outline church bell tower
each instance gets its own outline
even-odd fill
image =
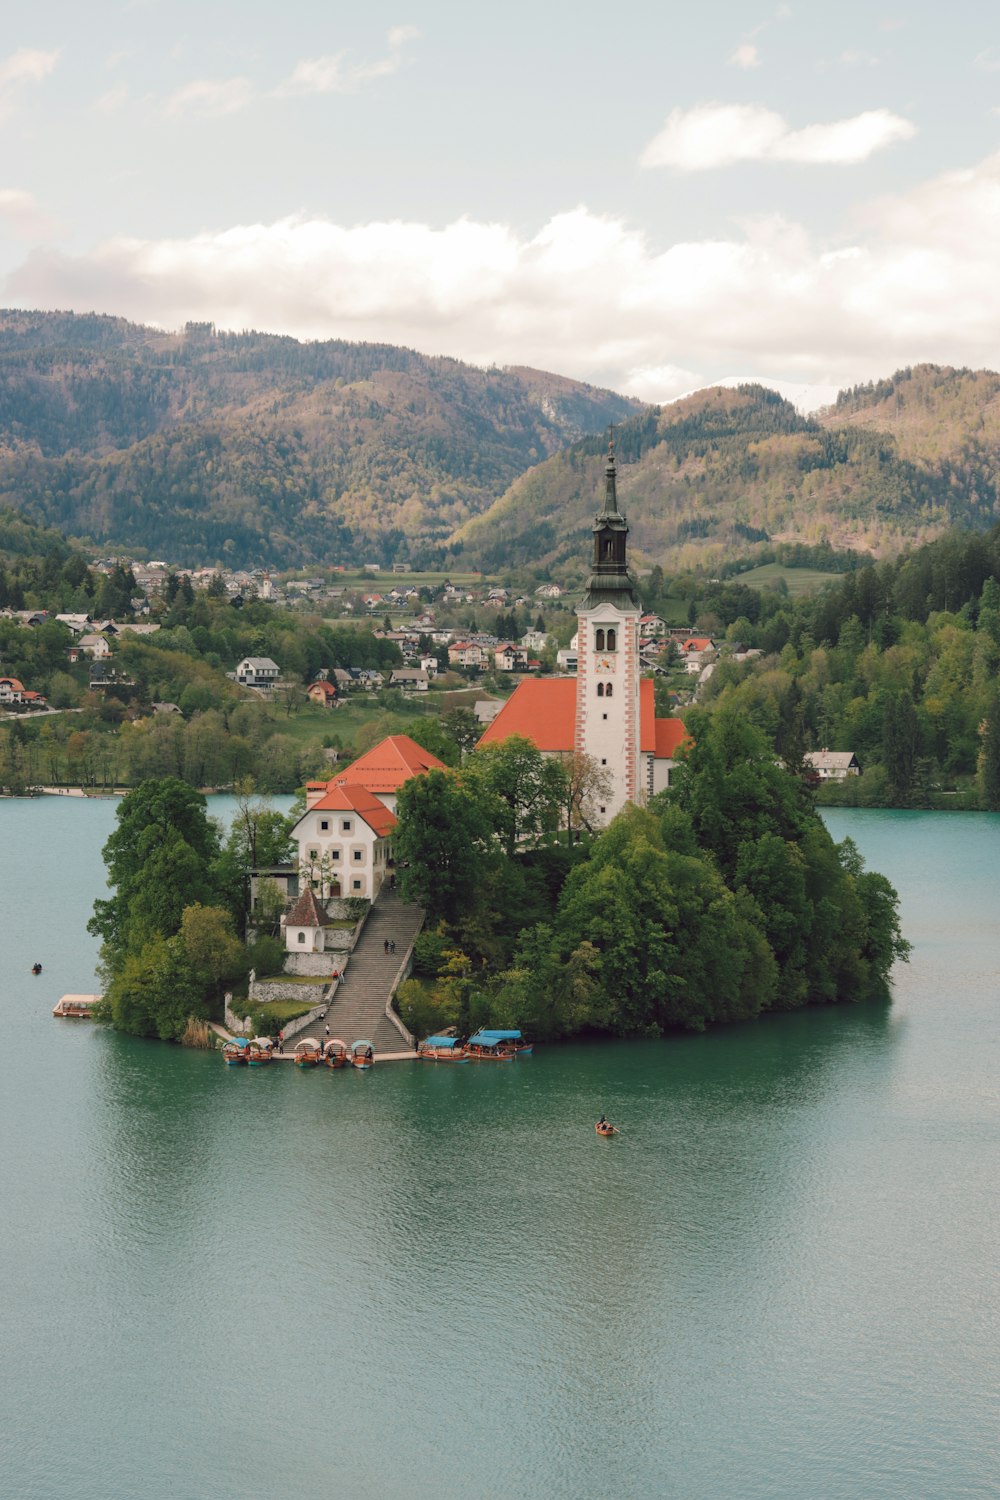
[[[627,802],[642,801],[640,773],[639,627],[642,608],[627,569],[626,548],[628,525],[617,504],[616,465],[612,428],[606,464],[604,508],[594,521],[592,570],[587,589],[578,609],[578,662],[574,749],[591,757],[601,769],[608,771],[611,789],[601,810],[601,824],[609,823]]]

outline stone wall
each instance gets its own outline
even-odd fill
[[[323,953],[301,952],[289,952],[285,954],[284,969],[286,973],[303,976],[320,976],[326,979],[332,978],[334,969],[339,973],[345,972],[349,957],[347,953],[327,952]]]
[[[254,1004],[264,1004],[279,1001],[293,1001],[299,1003],[317,1003],[329,981],[329,974],[323,978],[317,978],[315,984],[306,985],[295,982],[284,983],[277,979],[266,982],[256,982],[251,989],[251,998]]]

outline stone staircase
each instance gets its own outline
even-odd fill
[[[407,1042],[385,1014],[385,1008],[409,948],[424,920],[423,908],[403,902],[396,893],[383,888],[368,917],[326,1018],[331,1034],[344,1040],[349,1047],[355,1039],[371,1039],[376,1053],[406,1050]],[[387,940],[395,942],[395,953],[386,955],[384,945]]]

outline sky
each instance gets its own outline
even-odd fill
[[[373,339],[488,365],[530,364],[658,403],[727,377],[764,379],[813,406],[835,391],[918,362],[1000,367],[1000,14],[973,0],[939,4],[844,0],[835,5],[620,0],[472,5],[466,0],[368,0],[367,5],[268,0],[6,1],[0,36],[0,300],[5,306],[109,312],[170,329],[193,319],[314,338]]]

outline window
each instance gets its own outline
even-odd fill
[[[352,824],[350,820],[344,820],[342,823],[342,830],[347,833],[351,832]]]
[[[360,890],[362,887],[362,880],[357,879],[352,882],[352,888],[355,890]]]
[[[341,852],[339,848],[333,848],[330,852],[330,856],[331,860],[336,861],[340,859]]]
[[[607,759],[602,757],[600,763],[603,767],[607,765]]]
[[[597,688],[597,694],[598,698],[602,698],[604,695],[604,683],[598,683]]]
[[[320,825],[321,831],[329,831],[329,820],[321,820]]]
[[[605,695],[608,699],[612,696],[613,690],[613,684],[608,683],[606,687]]]
[[[314,849],[310,849],[308,852],[308,856],[311,861],[316,861],[319,857],[318,850]]]
[[[598,629],[596,632],[595,644],[596,650],[601,651],[605,649],[605,633],[603,629]]]
[[[606,712],[602,714],[602,720],[607,720],[608,716]]]
[[[610,652],[616,650],[616,631],[610,628],[607,632],[607,648]]]
[[[363,851],[359,850],[355,850],[353,853],[353,858],[355,862],[360,862],[363,858]]]
[[[604,806],[600,806],[599,811],[602,815],[606,813],[606,809]]]
[[[300,931],[297,936],[297,942],[301,944],[305,944],[305,938],[306,936],[304,931]]]

